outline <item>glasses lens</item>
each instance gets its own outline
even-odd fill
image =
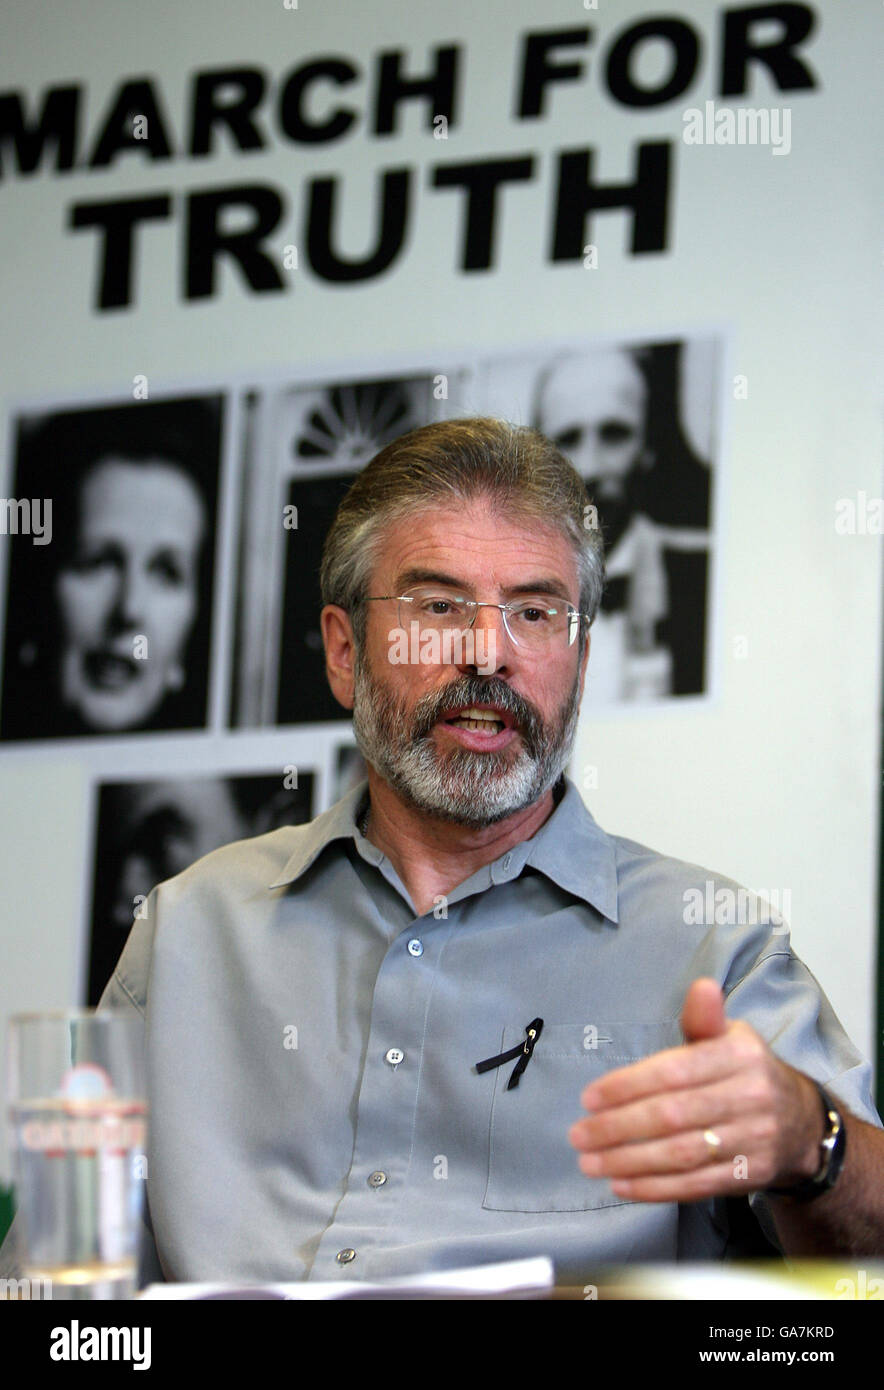
[[[518,645],[533,649],[539,649],[563,638],[568,628],[568,606],[561,604],[554,606],[545,596],[521,600],[509,606],[508,622],[511,633]]]
[[[419,586],[406,591],[400,604],[400,626],[406,628],[411,621],[418,621],[421,631],[430,630],[442,631],[447,629],[464,630],[470,626],[474,607],[470,600],[451,591],[445,591],[436,586]]]

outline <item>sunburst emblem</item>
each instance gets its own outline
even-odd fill
[[[297,440],[296,453],[301,459],[323,460],[347,468],[361,467],[388,442],[420,423],[409,394],[400,382],[374,382],[330,388],[320,403],[311,411]]]

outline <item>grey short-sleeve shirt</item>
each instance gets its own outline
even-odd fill
[[[608,1181],[584,1178],[567,1137],[584,1085],[605,1071],[682,1042],[679,1018],[687,987],[697,976],[714,976],[726,991],[728,1014],[751,1022],[781,1058],[827,1085],[854,1114],[880,1125],[870,1097],[870,1067],[847,1038],[813,976],[791,951],[784,926],[768,922],[701,921],[685,905],[738,885],[602,831],[568,781],[555,810],[536,835],[482,868],[419,917],[390,862],[357,829],[365,784],[315,820],[222,848],[151,892],[101,1002],[137,1011],[144,1019],[151,1104],[147,1189],[155,1250],[150,1276],[173,1280],[365,1280],[537,1254],[551,1255],[560,1280],[581,1282],[597,1263],[719,1258],[740,1249],[724,1200],[679,1206],[637,1203],[613,1195]],[[513,1062],[478,1075],[474,1064],[519,1044],[532,1018],[544,1019],[542,1035],[517,1089],[506,1090]]]

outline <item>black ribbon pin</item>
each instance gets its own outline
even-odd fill
[[[477,1073],[481,1074],[515,1058],[519,1059],[507,1084],[507,1090],[516,1088],[531,1058],[534,1048],[543,1028],[543,1018],[535,1018],[526,1026],[526,1039],[505,1052],[475,1064]]]

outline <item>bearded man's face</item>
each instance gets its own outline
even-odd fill
[[[576,558],[568,540],[559,532],[496,510],[478,499],[468,506],[439,507],[412,515],[388,529],[374,569],[363,650],[355,657],[353,730],[364,758],[406,803],[444,820],[475,827],[490,825],[537,801],[556,782],[568,759],[576,725],[586,665],[578,640],[569,645],[566,634],[542,646],[514,640],[515,628],[496,607],[479,607],[472,630],[474,644],[433,660],[434,651],[408,619],[414,610],[395,599],[420,585],[426,590],[497,605],[531,596],[550,606],[580,605]]]

